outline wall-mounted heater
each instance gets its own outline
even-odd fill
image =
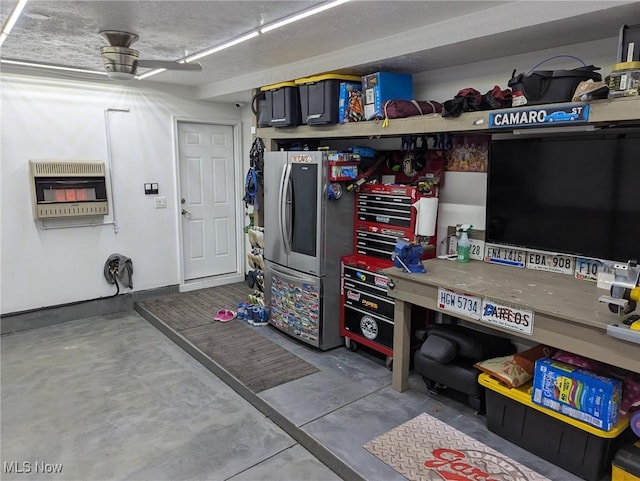
[[[30,160],[31,186],[34,210],[34,218],[39,219],[62,218],[85,216],[108,216],[109,210],[107,195],[105,171],[105,163],[97,161],[50,161]]]

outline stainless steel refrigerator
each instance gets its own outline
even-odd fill
[[[272,325],[298,339],[324,350],[339,346],[343,341],[339,333],[340,293],[340,257],[353,252],[354,195],[346,191],[338,200],[329,200],[327,193],[328,185],[328,166],[324,152],[291,151],[265,152],[264,163],[264,192],[265,292]]]

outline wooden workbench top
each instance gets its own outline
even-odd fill
[[[619,321],[618,316],[610,312],[607,305],[598,301],[599,296],[609,294],[605,290],[597,288],[595,282],[575,279],[571,276],[528,269],[523,269],[474,261],[467,263],[459,263],[454,260],[433,259],[422,262],[428,273],[407,273],[398,268],[388,268],[383,271],[397,286],[388,293],[394,298],[403,288],[404,281],[427,286],[440,287],[484,298],[488,298],[575,323],[605,330],[607,325]]]

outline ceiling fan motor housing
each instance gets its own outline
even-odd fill
[[[106,46],[101,48],[102,57],[105,69],[109,74],[113,72],[118,73],[124,73],[132,75],[135,75],[136,70],[139,58],[139,52],[136,50],[131,48],[114,46]]]

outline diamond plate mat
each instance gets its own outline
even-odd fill
[[[423,413],[367,443],[363,447],[411,481],[550,481],[550,480],[452,427],[427,414]]]

